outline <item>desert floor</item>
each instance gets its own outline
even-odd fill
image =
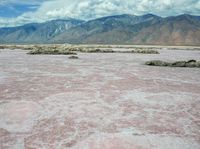
[[[27,51],[19,50],[0,50],[0,149],[64,149],[68,148],[77,149],[200,149],[200,68],[180,68],[158,67],[145,66],[144,63],[149,60],[153,60],[157,59],[169,61],[195,59],[200,61],[200,51],[174,50],[162,49],[158,55],[114,53],[79,53],[77,60],[70,59],[66,56],[38,55],[26,55]]]

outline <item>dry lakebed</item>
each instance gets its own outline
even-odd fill
[[[65,149],[69,148],[74,149],[200,149],[200,68],[158,67],[144,65],[146,61],[157,60],[161,60],[169,62],[188,60],[200,60],[200,50],[174,49],[169,48],[159,48],[159,54],[123,53],[84,53],[78,52],[77,55],[70,58],[68,55],[29,55],[26,50],[18,49],[13,50],[5,49],[0,49],[0,149]],[[119,50],[126,50],[126,47]]]

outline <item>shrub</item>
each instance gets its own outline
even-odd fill
[[[33,55],[43,54],[46,55],[46,54],[49,55],[76,55],[76,53],[72,51],[63,50],[59,49],[49,48],[45,49],[47,48],[38,47],[37,49],[32,50],[29,52],[28,53],[28,54]]]
[[[100,49],[96,48],[98,49],[94,48],[83,48],[79,50],[81,51],[79,52],[90,53],[112,53],[115,52],[111,49]]]
[[[137,50],[132,50],[132,53],[136,53],[147,54],[158,54],[160,53],[156,50],[144,49],[135,49]]]
[[[186,67],[186,61],[178,61],[176,62],[169,64],[173,67]]]
[[[80,59],[76,56],[70,56],[69,59]]]
[[[159,60],[152,60],[154,61],[149,61],[145,63],[146,65],[153,66],[161,66],[176,67],[196,67],[200,68],[200,61],[193,60],[185,61],[178,61],[171,63],[166,62]]]
[[[157,60],[153,60],[155,61],[149,61],[145,63],[146,65],[155,66],[168,66],[170,64],[168,63],[163,61]]]

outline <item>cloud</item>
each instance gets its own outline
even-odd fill
[[[68,17],[87,20],[110,15],[124,14],[126,13],[131,14],[140,15],[148,13],[151,13],[163,16],[177,15],[185,13],[200,15],[200,0],[125,0],[68,0],[46,0],[48,1],[40,0],[29,0],[31,1],[23,0],[5,0],[1,4],[17,3],[15,2],[30,4],[32,1],[35,4],[40,5],[35,12],[27,12],[15,18],[0,18],[0,26],[12,26],[19,25],[30,22],[41,22],[54,19],[64,18],[68,18]],[[0,0],[0,6],[2,1]]]
[[[27,4],[31,4],[35,5],[36,4],[40,4],[46,1],[49,1],[47,0],[0,0],[0,5],[7,5],[18,4],[22,4],[26,5]]]

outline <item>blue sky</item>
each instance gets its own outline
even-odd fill
[[[35,22],[43,22],[48,20],[57,19],[61,19],[59,18],[65,19],[69,17],[74,18],[87,20],[105,16],[110,15],[125,14],[125,13],[129,14],[140,15],[144,14],[151,13],[165,17],[167,16],[176,15],[187,13],[196,15],[200,15],[200,0],[0,0],[0,27],[9,26],[14,26],[21,25],[26,23]]]
[[[23,14],[24,13],[32,11],[34,12],[35,11],[40,7],[40,5],[24,4],[19,4],[15,3],[17,4],[8,5],[4,6],[6,5],[0,5],[0,17],[5,17],[10,18],[19,16]]]

